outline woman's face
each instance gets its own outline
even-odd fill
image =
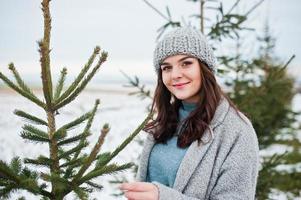
[[[177,99],[182,100],[188,103],[195,103],[199,102],[201,97],[199,93],[201,86],[201,67],[198,61],[198,59],[188,55],[175,55],[166,58],[162,63],[160,67],[161,67],[162,79],[164,84],[167,88]]]

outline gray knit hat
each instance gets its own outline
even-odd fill
[[[199,31],[191,27],[180,27],[166,34],[164,38],[160,41],[158,43],[155,49],[154,54],[154,60],[153,60],[156,72],[158,73],[160,70],[160,65],[163,61],[167,57],[179,54],[184,54],[193,56],[197,58],[202,62],[206,64],[213,73],[217,72],[216,71],[216,59],[213,53],[212,49],[209,45],[204,35]]]

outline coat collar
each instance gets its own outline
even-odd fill
[[[174,184],[173,188],[179,191],[183,191],[193,173],[202,159],[208,149],[214,138],[214,134],[212,134],[215,127],[222,123],[229,109],[229,103],[226,98],[222,97],[222,98],[216,110],[213,118],[209,125],[209,129],[204,132],[203,141],[206,142],[199,146],[197,141],[193,142],[189,147],[179,167]],[[155,141],[152,135],[148,135],[146,140],[144,144],[144,147],[140,161],[140,166],[138,176],[140,181],[146,181],[147,168],[149,156]]]
[[[213,129],[224,121],[225,117],[229,110],[230,105],[228,101],[225,97],[222,97],[220,101],[219,105],[218,105],[212,120],[210,124],[208,125]]]

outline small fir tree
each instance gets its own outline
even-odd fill
[[[81,93],[100,67],[107,60],[107,53],[96,47],[93,53],[86,64],[70,86],[64,89],[64,85],[67,72],[66,67],[62,70],[56,87],[53,89],[50,60],[50,46],[51,18],[49,6],[50,0],[43,0],[41,4],[44,18],[44,38],[38,42],[39,48],[41,68],[41,75],[44,101],[37,97],[31,89],[23,80],[13,63],[9,64],[9,68],[17,82],[15,83],[6,77],[4,74],[0,72],[0,79],[12,89],[44,110],[46,114],[46,120],[25,111],[19,110],[14,111],[16,115],[25,119],[29,122],[22,127],[21,137],[26,140],[38,143],[48,144],[49,148],[49,155],[40,155],[36,158],[25,158],[23,161],[18,157],[13,158],[8,164],[0,159],[0,199],[8,199],[13,192],[20,190],[24,190],[38,196],[42,197],[42,199],[61,200],[68,194],[72,192],[76,194],[79,199],[88,199],[89,194],[95,189],[102,189],[102,185],[92,181],[96,177],[117,172],[132,167],[134,163],[119,164],[110,162],[139,132],[152,115],[149,115],[129,137],[124,140],[121,145],[111,152],[100,153],[101,147],[110,129],[108,124],[104,125],[96,143],[88,155],[82,152],[88,145],[87,137],[92,134],[90,129],[100,100],[96,100],[95,104],[92,110],[86,113],[61,127],[56,127],[56,117],[58,110],[71,102]],[[85,128],[76,135],[70,135],[70,129],[86,121]],[[31,165],[46,168],[46,172],[38,170],[42,168],[29,169],[27,165]],[[94,67],[92,66],[97,57],[99,58]],[[18,199],[25,199],[23,196]],[[65,147],[69,144],[69,148]]]

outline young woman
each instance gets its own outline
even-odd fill
[[[198,31],[192,28],[186,27],[176,29],[168,34],[158,43],[154,53],[154,64],[158,77],[152,109],[157,112],[156,118],[146,126],[145,130],[149,133],[144,145],[138,172],[138,182],[125,183],[120,186],[129,200],[247,200],[254,199],[258,172],[258,141],[254,130],[248,118],[242,114],[222,91],[215,78],[216,65],[213,53],[204,36]]]

